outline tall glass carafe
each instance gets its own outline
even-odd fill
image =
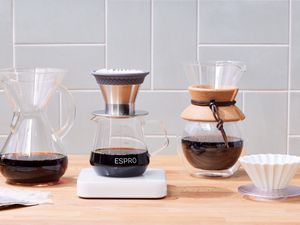
[[[246,117],[235,104],[235,99],[238,92],[237,82],[245,70],[245,66],[242,62],[226,61],[217,61],[215,62],[201,63],[191,64],[186,66],[186,73],[189,80],[192,85],[188,88],[191,98],[191,104],[182,112],[181,117],[186,123],[178,148],[181,158],[189,172],[193,175],[198,176],[230,176],[234,174],[239,167],[238,159],[243,149],[243,139],[240,130],[239,123]]]
[[[36,184],[41,184],[57,182],[64,173],[67,168],[68,160],[62,144],[62,139],[72,127],[75,116],[75,106],[73,102],[73,98],[65,87],[61,85],[62,80],[66,72],[60,69],[40,68],[34,69],[9,69],[0,71],[1,81],[5,92],[14,110],[10,128],[10,133],[0,153],[0,166],[2,175],[6,177],[9,183]],[[55,130],[50,123],[46,112],[47,106],[56,91],[60,91],[60,93],[68,99],[68,115],[64,124],[59,129]]]

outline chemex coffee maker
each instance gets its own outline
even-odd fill
[[[144,129],[148,122],[143,119],[148,113],[148,112],[135,109],[135,101],[140,87],[148,73],[137,70],[113,70],[102,69],[92,72],[101,90],[105,103],[105,109],[94,111],[92,121],[96,122],[96,132],[94,140],[94,146],[90,156],[90,163],[92,167],[82,169],[77,181],[77,195],[83,198],[161,198],[166,196],[167,190],[166,180],[164,171],[160,169],[147,168],[150,161],[150,153],[145,140]],[[152,156],[168,146],[169,141],[165,129],[161,123],[157,123],[165,137],[163,146],[155,151],[151,152]]]
[[[56,184],[66,171],[68,163],[68,159],[62,143],[62,138],[68,133],[72,126],[75,118],[76,110],[72,97],[69,91],[61,84],[66,71],[61,69],[47,68],[35,68],[33,69],[10,69],[0,70],[1,84],[4,88],[4,91],[14,111],[10,127],[10,132],[0,153],[0,170],[3,176],[6,177],[8,183],[14,184],[31,185],[45,185]],[[55,129],[51,124],[47,115],[47,106],[57,91],[61,92],[61,96],[67,99],[67,114],[65,122],[59,129]]]
[[[190,64],[186,66],[186,74],[191,84],[188,89],[191,97],[191,104],[182,113],[180,117],[186,121],[182,137],[180,137],[178,150],[185,167],[189,173],[195,176],[216,176],[227,177],[233,175],[239,167],[238,160],[243,150],[244,142],[239,129],[239,121],[245,120],[245,116],[237,106],[235,101],[238,91],[237,83],[241,76],[245,71],[246,67],[243,63],[232,61],[218,61],[214,62]]]

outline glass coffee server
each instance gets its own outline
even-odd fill
[[[65,172],[68,164],[68,159],[62,143],[62,139],[72,127],[75,117],[75,107],[72,96],[68,91],[61,83],[66,71],[61,69],[43,68],[37,68],[35,69],[8,69],[0,71],[1,83],[12,107],[14,112],[10,127],[10,132],[0,154],[0,168],[2,175],[7,178],[8,183],[33,185],[40,184],[49,184],[56,183]],[[47,106],[57,91],[61,93],[67,101],[66,107],[68,112],[65,123],[58,129],[54,129],[50,123],[47,113]]]
[[[244,120],[245,116],[237,106],[235,101],[238,91],[237,83],[241,76],[245,71],[246,67],[242,62],[228,61],[217,61],[215,62],[199,63],[187,65],[185,71],[191,85],[188,89],[191,97],[191,103],[182,113],[180,117],[186,121],[182,136],[179,141],[178,152],[183,163],[188,172],[195,176],[218,176],[227,177],[233,175],[239,167],[238,160],[243,150],[244,144],[239,125],[240,121]]]

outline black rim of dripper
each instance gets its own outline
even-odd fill
[[[104,69],[100,69],[102,70],[95,70],[91,73],[95,78],[98,84],[103,85],[129,85],[142,84],[145,78],[149,73],[144,71],[138,70],[116,70],[112,69],[110,70]]]

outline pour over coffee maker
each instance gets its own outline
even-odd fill
[[[93,168],[87,168],[82,170],[77,181],[77,193],[80,197],[89,198],[160,198],[166,195],[166,181],[164,171],[159,169],[147,169],[150,159],[150,154],[153,156],[168,146],[169,141],[167,137],[166,130],[160,122],[151,121],[151,124],[159,125],[159,129],[164,137],[164,143],[159,149],[150,152],[147,146],[145,139],[144,128],[150,125],[148,121],[144,120],[144,116],[148,115],[147,111],[136,110],[135,106],[135,102],[140,86],[149,72],[134,70],[112,70],[103,69],[92,72],[101,90],[105,103],[105,109],[94,111],[92,119],[96,124],[96,132],[94,140],[94,146],[90,158],[90,163]]]
[[[2,175],[6,178],[9,183],[18,184],[28,184],[30,185],[56,183],[65,172],[68,164],[68,159],[61,141],[61,139],[65,136],[72,126],[75,118],[75,107],[72,97],[68,91],[61,83],[66,71],[60,69],[40,68],[34,69],[9,69],[0,71],[1,83],[4,87],[4,91],[8,98],[14,110],[10,128],[10,133],[0,153],[0,168]],[[67,98],[68,116],[63,126],[56,130],[50,124],[46,111],[47,106],[56,91],[58,91]]]
[[[195,176],[218,176],[227,177],[233,175],[239,167],[238,160],[243,150],[244,142],[239,127],[239,122],[244,120],[245,116],[237,106],[235,101],[238,91],[237,83],[240,77],[246,68],[244,64],[240,62],[228,61],[219,61],[215,62],[192,64],[186,66],[186,74],[192,84],[188,89],[191,97],[191,104],[182,112],[181,116],[186,122],[182,136],[179,141],[178,152],[188,172]]]

